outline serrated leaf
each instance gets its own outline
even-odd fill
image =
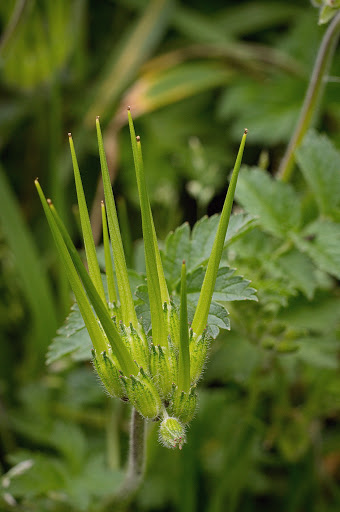
[[[255,216],[258,216],[258,221],[264,230],[281,238],[285,238],[288,232],[295,231],[299,228],[301,221],[301,217],[300,202],[293,187],[289,184],[281,182],[272,178],[267,172],[257,168],[243,168],[240,174],[236,193],[236,197],[246,211]]]
[[[168,235],[165,241],[165,248],[162,254],[162,258],[166,279],[170,284],[174,283],[179,279],[183,260],[189,265],[190,237],[190,228],[188,223],[184,223],[173,232]]]
[[[308,256],[295,249],[294,249],[279,258],[277,262],[284,272],[291,280],[294,286],[305,294],[307,298],[312,299],[315,291],[318,285],[318,282],[315,273],[315,267]]]
[[[304,237],[298,236],[294,236],[294,243],[301,251],[306,253],[320,269],[340,279],[340,225],[328,220],[320,219],[307,227],[303,234]]]
[[[186,261],[188,272],[190,272],[207,261],[211,253],[218,226],[220,215],[214,215],[210,217],[204,217],[196,223],[191,232],[188,224],[186,223],[179,227],[174,232],[169,234],[165,242],[165,247],[162,253],[162,257],[166,278],[171,288],[175,287],[179,281],[182,261]],[[249,214],[242,213],[231,215],[225,241],[224,247],[230,245],[239,238],[255,227],[257,220]]]
[[[92,343],[79,309],[78,305],[74,304],[71,309],[70,313],[66,319],[64,324],[57,330],[57,334],[50,345],[47,354],[46,363],[50,364],[58,360],[67,355],[76,353],[85,344],[89,351],[89,359],[90,357],[90,351],[92,347]]]
[[[51,364],[67,356],[71,357],[73,361],[84,361],[92,359],[91,353],[92,343],[79,309],[76,303],[72,307],[70,313],[62,326],[58,329],[57,334],[52,341],[48,349],[46,363]],[[140,286],[145,284],[145,277],[132,270],[128,270],[128,274],[131,290],[135,290]],[[106,275],[101,275],[106,296],[108,298]]]
[[[311,130],[304,139],[302,145],[296,150],[296,160],[303,174],[303,175],[314,195],[321,214],[327,215],[331,215],[333,210],[340,205],[340,155],[330,140],[325,135],[320,135]]]
[[[254,289],[249,286],[250,281],[246,280],[240,276],[234,276],[235,270],[228,267],[223,267],[219,269],[213,294],[213,300],[226,302],[240,300],[257,300]],[[204,267],[199,267],[187,276],[187,292],[191,302],[194,303],[198,299],[201,289],[205,273]]]

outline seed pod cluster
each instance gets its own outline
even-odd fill
[[[121,369],[111,350],[98,354],[93,350],[93,364],[101,380],[109,394],[131,403],[144,418],[151,420],[161,420],[160,437],[165,446],[172,448],[177,446],[182,447],[185,441],[185,427],[192,419],[196,411],[197,401],[196,384],[203,370],[208,350],[208,337],[205,331],[201,336],[197,336],[187,327],[188,331],[190,362],[190,385],[188,389],[181,389],[180,382],[180,331],[179,310],[172,301],[163,305],[168,344],[168,346],[154,345],[152,338],[146,335],[141,323],[136,330],[131,323],[127,328],[121,320],[117,326],[122,341],[134,359],[138,371],[136,375],[125,375]]]

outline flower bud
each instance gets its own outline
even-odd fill
[[[165,447],[170,448],[175,448],[178,446],[181,450],[183,445],[186,441],[185,434],[185,429],[183,425],[174,417],[166,417],[162,422],[160,426],[159,435],[159,440]]]
[[[97,356],[95,350],[92,351],[93,357],[93,364],[103,384],[110,395],[114,397],[115,396],[119,398],[126,398],[126,390],[124,384],[120,378],[120,374],[117,368],[116,364],[118,364],[114,361],[114,357],[110,351],[101,353]]]

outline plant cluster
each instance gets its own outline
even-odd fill
[[[200,291],[192,322],[188,322],[186,261],[182,262],[180,276],[176,275],[177,266],[175,261],[171,261],[173,278],[180,283],[180,301],[170,297],[158,246],[145,180],[140,137],[136,137],[131,115],[128,108],[130,132],[142,217],[147,285],[138,287],[136,294],[148,308],[136,309],[131,291],[115,202],[112,191],[99,121],[96,121],[98,141],[106,205],[102,201],[103,235],[106,273],[107,297],[105,292],[91,229],[89,215],[72,138],[69,134],[82,230],[89,274],[83,264],[60,217],[50,199],[46,200],[38,181],[35,181],[48,221],[85,325],[93,344],[93,364],[109,395],[131,403],[144,418],[150,420],[160,420],[160,441],[169,448],[180,447],[185,443],[185,427],[195,415],[197,400],[196,385],[201,376],[206,361],[212,330],[209,324],[209,313],[217,279],[223,280],[222,291],[235,281],[229,268],[219,268],[226,237],[236,185],[244,148],[247,129],[244,133],[216,234],[211,254],[206,263],[206,269],[201,265],[195,275],[190,277],[189,286],[193,280],[200,280],[205,272],[203,283],[196,285]],[[254,298],[253,289],[247,288],[248,283],[240,278],[239,284],[247,289],[242,298]],[[215,316],[223,318],[227,313],[221,305]],[[112,248],[115,272],[111,260],[110,238]],[[203,254],[203,248],[198,245],[196,251]],[[58,351],[59,338],[53,348]],[[150,318],[149,326],[145,322],[145,317]]]

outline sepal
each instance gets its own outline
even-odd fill
[[[185,424],[191,421],[196,411],[197,405],[197,400],[196,385],[190,388],[189,392],[182,391],[177,387],[173,383],[171,400],[169,408],[169,412],[176,417]]]
[[[93,360],[93,364],[104,386],[108,392],[112,397],[117,397],[122,399],[126,399],[126,390],[123,382],[120,377],[120,373],[116,366],[116,362],[114,362],[112,353],[104,351],[97,355],[95,350],[92,350]]]
[[[197,336],[190,330],[190,342],[189,346],[190,354],[190,380],[192,384],[197,383],[203,371],[207,357],[208,350],[210,345],[210,338],[205,329],[202,334],[203,335]]]
[[[158,417],[162,408],[162,404],[160,396],[153,381],[147,375],[141,367],[137,376],[131,375],[125,379],[128,396],[131,402],[142,416],[147,419],[154,419]]]
[[[168,348],[160,346],[156,347],[151,343],[150,366],[151,374],[153,375],[156,386],[162,398],[166,397],[170,394],[173,374],[171,370],[171,366],[170,361],[168,355]]]

